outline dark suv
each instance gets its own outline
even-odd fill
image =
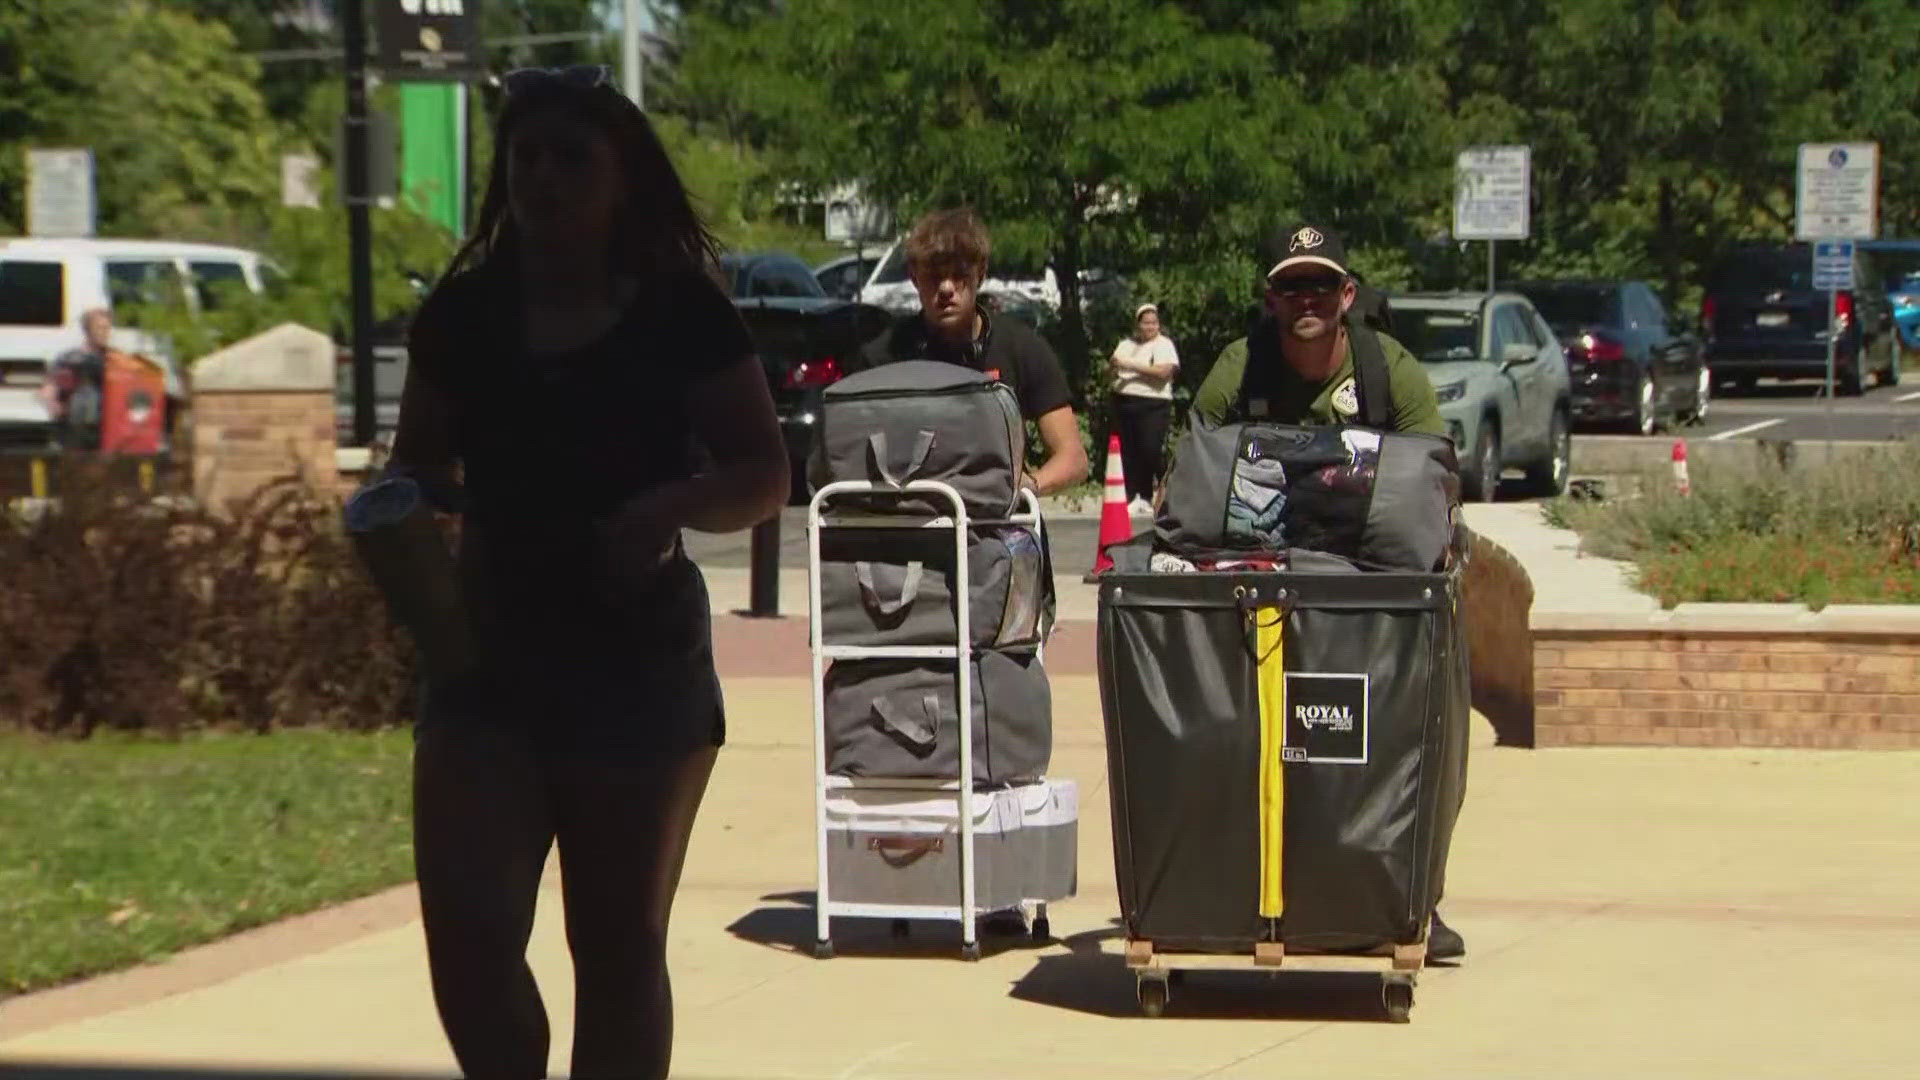
[[[788,452],[792,476],[790,503],[804,503],[809,496],[804,472],[819,417],[822,391],[842,376],[855,352],[889,325],[889,313],[875,306],[828,296],[809,266],[785,251],[724,254],[719,263],[734,303],[753,338],[771,388]]]
[[[1522,281],[1505,287],[1530,299],[1567,350],[1574,422],[1581,425],[1624,425],[1627,430],[1647,436],[1664,422],[1705,419],[1710,403],[1710,379],[1687,319],[1672,320],[1654,290],[1644,282],[1629,280]]]
[[[1727,252],[1708,272],[1701,314],[1706,360],[1715,383],[1745,390],[1758,378],[1825,379],[1828,345],[1829,296],[1814,289],[1811,244],[1742,245]],[[1890,384],[1898,378],[1883,340],[1893,324],[1886,291],[1871,257],[1855,250],[1855,289],[1837,294],[1836,392],[1849,395],[1860,395],[1870,373],[1877,384]]]

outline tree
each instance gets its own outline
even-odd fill
[[[223,27],[148,3],[70,5],[59,0],[21,0],[0,18],[0,72],[21,91],[0,107],[0,218],[24,229],[24,149],[36,145],[88,146],[95,152],[100,231],[106,235],[157,234],[183,238],[217,238],[278,194],[277,135],[257,88],[258,67],[235,52],[232,35]]]
[[[795,0],[755,19],[726,4],[731,19],[693,11],[675,84],[676,99],[730,136],[767,149],[779,177],[816,189],[854,177],[904,217],[935,205],[966,201],[980,209],[993,231],[996,248],[1016,257],[1050,258],[1060,286],[1063,357],[1076,379],[1086,376],[1090,360],[1078,272],[1124,245],[1164,268],[1215,257],[1237,243],[1240,221],[1218,212],[1285,185],[1264,142],[1275,99],[1266,47],[1244,34],[1211,32],[1177,6],[1121,0],[1069,0],[1040,6],[1013,0],[909,0],[881,5],[848,0]],[[1151,220],[1135,211],[1143,206],[1164,211]]]

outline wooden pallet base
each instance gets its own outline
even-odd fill
[[[1250,967],[1265,970],[1349,972],[1389,972],[1416,973],[1424,968],[1426,957],[1425,934],[1419,942],[1382,948],[1364,953],[1288,952],[1280,942],[1256,942],[1250,952],[1218,953],[1159,951],[1152,941],[1128,939],[1125,946],[1126,965],[1146,978],[1156,973],[1178,970],[1243,970]]]
[[[1280,942],[1259,942],[1249,952],[1219,953],[1161,951],[1149,940],[1128,940],[1125,944],[1125,964],[1135,973],[1140,1006],[1147,1016],[1160,1016],[1168,1006],[1174,976],[1187,970],[1260,971],[1275,974],[1294,972],[1324,972],[1372,974],[1380,977],[1383,1008],[1390,1021],[1407,1023],[1419,972],[1424,966],[1426,951],[1425,941],[1357,954],[1288,952]]]

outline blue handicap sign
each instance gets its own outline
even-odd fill
[[[1854,243],[1849,240],[1816,241],[1813,247],[1813,288],[1819,291],[1851,291],[1854,287],[1853,259]]]

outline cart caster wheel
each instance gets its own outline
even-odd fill
[[[1414,996],[1412,984],[1401,982],[1388,982],[1383,985],[1382,992],[1383,1002],[1388,1019],[1394,1023],[1408,1023]]]
[[[978,961],[981,957],[982,953],[980,944],[977,941],[964,944],[962,951],[962,959],[968,962],[973,962]]]
[[[897,939],[903,939],[910,936],[911,928],[909,921],[905,919],[893,919],[890,926],[891,936]]]
[[[1144,1016],[1151,1018],[1157,1018],[1163,1015],[1169,1000],[1169,986],[1167,981],[1158,979],[1142,978],[1137,983],[1137,994],[1139,1005]]]
[[[835,952],[832,940],[823,939],[815,942],[813,949],[813,957],[818,960],[826,960],[834,958]]]
[[[1033,921],[1030,929],[1031,937],[1035,942],[1046,943],[1052,941],[1050,922],[1047,917],[1042,916],[1037,918]]]

